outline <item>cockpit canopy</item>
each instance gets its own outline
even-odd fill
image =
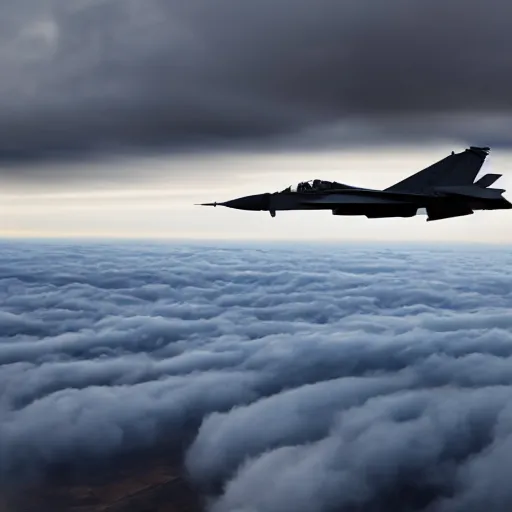
[[[297,185],[293,185],[283,190],[282,192],[307,192],[327,190],[346,189],[354,187],[336,182],[332,182],[323,180],[316,179],[298,183]]]

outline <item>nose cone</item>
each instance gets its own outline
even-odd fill
[[[260,194],[248,196],[243,197],[224,202],[218,204],[231,208],[243,210],[259,211],[264,210],[268,210],[269,204],[269,198],[270,194],[266,193],[267,194]]]

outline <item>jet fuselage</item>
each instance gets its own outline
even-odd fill
[[[277,211],[294,210],[331,210],[334,215],[363,215],[369,218],[400,217],[411,217],[416,215],[419,209],[426,209],[430,221],[473,214],[475,210],[512,209],[512,204],[501,195],[505,190],[487,188],[498,179],[501,175],[487,174],[474,184],[473,182],[488,153],[489,148],[472,147],[459,154],[453,154],[408,178],[384,190],[360,188],[339,183],[319,180],[301,183],[296,187],[290,187],[280,192],[259,194],[242,197],[221,203],[208,203],[204,205],[216,206],[220,205],[241,210],[268,211],[274,217]]]

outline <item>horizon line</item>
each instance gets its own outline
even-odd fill
[[[494,247],[503,249],[512,248],[512,243],[508,242],[504,243],[487,241],[469,240],[462,240],[454,241],[429,239],[431,240],[415,240],[395,239],[383,240],[350,238],[337,240],[330,238],[311,238],[307,239],[301,238],[291,238],[287,239],[275,238],[258,238],[214,237],[210,238],[190,237],[175,237],[141,236],[130,237],[126,236],[86,235],[68,235],[46,236],[7,235],[0,233],[0,242],[62,242],[109,243],[113,245],[120,243],[130,243],[149,242],[162,245],[215,243],[228,244],[251,244],[312,245],[388,245],[440,246],[450,247],[463,246]]]

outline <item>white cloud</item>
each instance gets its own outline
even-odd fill
[[[133,448],[150,448],[164,441],[177,449],[193,437],[186,454],[186,467],[201,492],[214,493],[214,511],[256,510],[261,511],[355,509],[432,510],[479,510],[492,499],[493,510],[509,510],[512,500],[507,481],[488,477],[509,465],[509,392],[512,381],[511,255],[494,249],[456,248],[255,245],[244,247],[214,244],[168,245],[102,244],[74,245],[3,242],[0,263],[0,474],[2,481],[20,480],[49,463],[95,464]]]

